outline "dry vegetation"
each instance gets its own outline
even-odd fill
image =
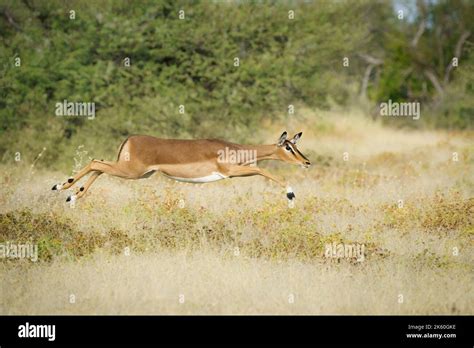
[[[205,185],[179,184],[157,175],[145,180],[128,181],[102,176],[83,199],[72,209],[65,204],[67,194],[50,192],[51,185],[62,180],[70,173],[54,173],[30,168],[31,163],[2,168],[0,195],[0,241],[33,242],[39,245],[39,261],[1,259],[1,314],[160,314],[164,313],[275,314],[474,314],[473,281],[474,159],[472,134],[388,129],[357,116],[333,119],[334,114],[308,113],[305,120],[293,121],[285,126],[290,130],[304,130],[300,148],[314,163],[308,171],[273,162],[264,165],[272,171],[289,178],[297,196],[296,207],[289,210],[283,191],[259,177],[234,179]],[[366,246],[364,262],[324,258],[324,245],[331,242],[362,243]],[[266,125],[269,143],[281,133],[282,125]],[[458,152],[459,161],[452,161],[453,152]],[[343,152],[348,152],[348,161],[343,160]],[[68,301],[73,293],[76,303]]]

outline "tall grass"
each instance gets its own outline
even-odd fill
[[[351,121],[332,122],[330,114],[308,114],[304,122],[291,124],[288,130],[303,131],[300,148],[314,162],[309,171],[276,163],[263,164],[271,171],[288,179],[297,194],[296,208],[289,209],[283,190],[258,177],[240,178],[202,185],[180,184],[158,176],[136,182],[101,176],[86,196],[71,209],[64,201],[68,193],[52,193],[49,187],[70,174],[40,170],[33,173],[25,171],[29,164],[20,162],[16,167],[3,167],[0,191],[0,242],[34,243],[38,245],[40,259],[36,263],[26,260],[0,259],[3,290],[2,313],[277,313],[345,313],[472,314],[474,310],[472,273],[474,221],[473,174],[474,167],[472,141],[469,133],[426,132],[389,130],[351,114]],[[365,244],[365,261],[325,258],[325,246],[333,242]],[[285,125],[268,124],[267,141],[271,143]],[[74,304],[68,300],[71,293],[78,299]],[[452,152],[458,152],[458,161],[453,161]],[[343,152],[349,152],[348,160],[344,161]]]

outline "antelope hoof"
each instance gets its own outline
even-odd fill
[[[60,191],[62,188],[62,184],[57,184],[53,186],[52,189],[53,190],[55,190]]]
[[[295,195],[291,187],[288,187],[287,190],[287,197],[289,201],[290,199],[290,201],[294,199],[295,197]]]
[[[66,202],[71,202],[72,205],[75,201],[76,201],[77,197],[76,195],[71,195],[67,197]]]

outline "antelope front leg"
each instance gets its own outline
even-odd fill
[[[274,181],[284,188],[286,188],[286,194],[289,201],[293,202],[295,195],[291,187],[283,182],[282,180],[263,169],[257,167],[237,166],[232,166],[227,169],[227,175],[230,177],[248,176],[259,175],[263,176],[270,180]]]

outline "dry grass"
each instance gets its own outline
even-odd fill
[[[18,313],[41,314],[49,313],[72,314],[106,313],[111,314],[233,314],[237,313],[258,314],[309,314],[320,313],[329,314],[352,313],[364,314],[377,313],[428,313],[432,314],[445,313],[453,314],[472,313],[472,300],[466,291],[473,286],[464,269],[433,269],[432,265],[420,263],[415,271],[410,263],[399,259],[353,265],[349,263],[329,264],[318,260],[303,263],[295,260],[285,261],[267,261],[262,259],[241,257],[226,257],[214,251],[207,250],[190,253],[163,251],[157,253],[133,254],[129,256],[97,254],[90,258],[72,262],[54,262],[50,265],[34,265],[20,274],[14,269],[8,269],[6,286],[16,290],[5,292],[6,314]],[[400,292],[405,296],[403,305],[397,302]],[[75,303],[68,302],[71,294],[75,295]],[[180,295],[184,295],[184,303],[180,303]],[[293,294],[294,302],[289,301]]]
[[[283,191],[259,178],[243,178],[203,185],[179,184],[158,176],[146,180],[128,181],[102,176],[84,199],[72,210],[64,202],[68,193],[55,194],[49,190],[53,183],[64,180],[65,174],[40,171],[31,176],[29,167],[4,168],[0,192],[0,241],[33,242],[39,244],[39,262],[3,259],[0,263],[2,291],[0,312],[9,314],[98,313],[140,314],[183,313],[203,314],[210,313],[243,314],[247,313],[380,314],[398,313],[419,314],[473,314],[474,198],[474,160],[472,134],[412,131],[387,129],[356,116],[331,121],[332,114],[309,114],[300,147],[314,162],[312,169],[304,170],[282,164],[266,163],[267,168],[290,179],[297,196],[296,208],[289,210]],[[326,259],[323,248],[330,242],[361,243],[366,246],[365,261],[359,263],[349,259]],[[281,130],[281,126],[268,125],[269,143]],[[458,152],[459,161],[452,161],[452,152]],[[76,304],[69,303],[70,294],[75,294]],[[301,130],[297,124],[290,124],[288,128]],[[349,154],[349,161],[342,160],[345,151]],[[131,251],[129,256],[123,254],[127,247]],[[184,295],[184,303],[179,302],[180,295]],[[405,301],[398,302],[400,293]]]

